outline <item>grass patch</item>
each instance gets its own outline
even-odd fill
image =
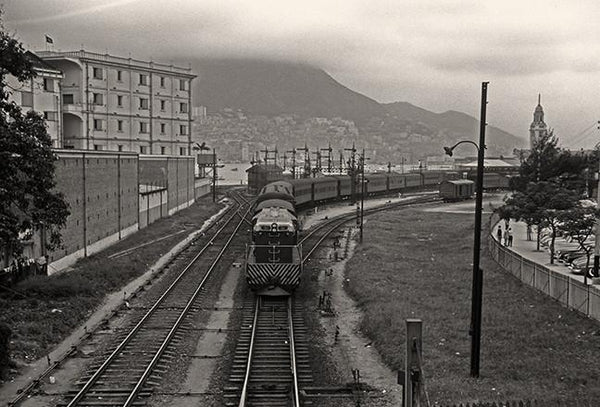
[[[164,254],[219,210],[221,206],[213,203],[209,198],[203,198],[190,207],[171,216],[158,221],[101,252],[78,261],[71,271],[46,277],[37,276],[23,281],[12,288],[23,295],[10,291],[0,291],[0,323],[5,322],[12,330],[11,343],[11,356],[17,360],[28,361],[34,360],[46,354],[55,345],[67,336],[88,317],[103,300],[106,295],[118,290],[143,273]],[[112,254],[181,230],[185,232],[138,249],[129,255],[112,259],[107,257]]]
[[[422,318],[424,338],[423,352],[427,387],[432,401],[450,403],[515,399],[547,399],[558,398],[600,401],[600,324],[562,307],[555,301],[533,290],[506,273],[482,250],[484,281],[481,359],[481,378],[470,379],[470,338],[468,334],[470,318],[472,267],[473,215],[427,212],[415,209],[371,215],[364,231],[364,244],[358,247],[348,266],[346,288],[364,312],[360,329],[372,339],[386,362],[392,369],[404,370],[405,318]],[[484,236],[482,246],[486,246]]]

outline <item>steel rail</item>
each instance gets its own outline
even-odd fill
[[[298,382],[298,377],[296,363],[295,339],[294,332],[294,328],[292,312],[292,301],[291,296],[288,300],[288,311],[289,327],[290,353],[291,361],[290,359],[292,373],[293,385],[293,407],[300,407],[299,387]]]
[[[191,308],[196,299],[204,287],[204,285],[214,270],[233,239],[237,233],[243,222],[243,218],[237,225],[233,232],[218,254],[184,308],[158,350],[140,378],[124,404],[123,407],[130,407],[133,403],[160,358],[166,349],[186,316]]]
[[[216,238],[229,224],[236,215],[235,213],[229,217],[222,227],[218,229],[211,239],[189,263],[174,281],[129,333],[88,380],[86,383],[69,403],[66,407],[73,407],[81,400],[107,368],[128,344],[141,328],[148,319],[153,315],[156,310],[197,260],[213,243]]]
[[[260,305],[260,297],[256,296],[256,300],[255,313],[254,317],[248,354],[248,359],[246,367],[246,372],[243,385],[242,390],[240,397],[239,407],[246,407],[246,399],[250,377],[252,359],[254,344],[255,341],[258,322],[258,318]]]
[[[302,261],[303,263],[309,259],[312,254],[325,239],[342,225],[356,218],[356,213],[345,214],[339,215],[330,219],[326,222],[320,224],[315,227],[310,229],[309,233],[300,240],[299,244],[303,243],[314,235],[328,226],[333,224],[333,226],[323,234],[313,246],[308,253],[304,254]],[[404,201],[372,208],[364,210],[364,215],[368,215],[390,209],[394,209],[409,206],[415,204],[429,203],[438,200],[431,196],[423,196],[409,201]]]

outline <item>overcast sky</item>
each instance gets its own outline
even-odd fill
[[[306,62],[324,69],[341,83],[380,102],[405,101],[435,112],[459,110],[479,118],[481,81],[489,81],[488,122],[523,138],[527,137],[538,93],[542,94],[546,123],[555,129],[562,145],[575,148],[591,147],[600,140],[600,131],[595,124],[600,118],[600,0],[594,0],[463,0],[273,0],[232,1],[228,0],[108,0],[86,1],[64,0],[4,0],[4,28],[13,33],[31,50],[45,49],[44,34],[53,37],[55,50],[87,50],[161,62],[180,61],[200,57],[254,57]]]

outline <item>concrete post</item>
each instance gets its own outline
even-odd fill
[[[420,369],[419,362],[422,356],[420,352],[422,348],[422,320],[418,319],[406,319],[406,351],[405,364],[404,395],[404,407],[420,407],[419,392]]]

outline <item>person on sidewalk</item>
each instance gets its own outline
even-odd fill
[[[501,225],[498,225],[497,234],[497,239],[499,243],[502,243],[502,230]]]
[[[507,236],[507,246],[511,247],[513,242],[513,239],[512,228],[509,227],[507,231],[505,233]]]

